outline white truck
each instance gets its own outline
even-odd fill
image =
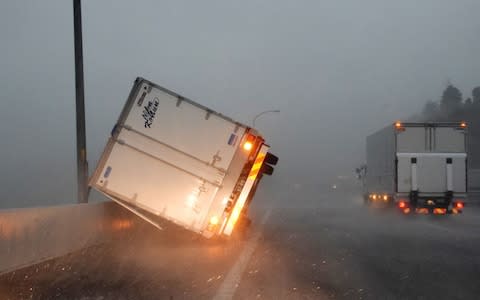
[[[233,120],[225,116],[142,78],[137,78],[117,123],[114,128],[89,185],[157,227],[162,227],[162,221],[167,220],[209,238],[216,236],[230,236],[239,223],[249,223],[247,216],[248,207],[263,174],[271,175],[278,158],[269,152],[269,147],[262,136],[254,129]]]
[[[366,148],[367,163],[365,173],[365,191],[364,198],[367,203],[393,203],[406,214],[415,212],[426,214],[430,213],[439,214],[462,212],[467,196],[467,155],[466,146],[467,126],[466,122],[450,123],[407,123],[397,122],[367,137]]]

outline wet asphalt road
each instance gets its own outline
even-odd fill
[[[356,193],[308,188],[298,187],[272,193],[260,191],[253,209],[254,224],[246,237],[235,239],[227,243],[206,241],[184,234],[157,232],[149,227],[114,244],[98,246],[58,259],[2,276],[0,280],[0,299],[213,299],[231,298],[236,299],[478,299],[480,292],[480,208],[468,206],[464,214],[455,216],[420,216],[406,217],[393,211],[363,207],[360,197]]]
[[[311,201],[305,201],[301,207],[295,200],[291,205],[282,205],[275,209],[264,231],[264,237],[251,261],[236,295],[237,299],[265,298],[270,299],[478,299],[480,294],[480,209],[471,206],[463,215],[437,216],[418,215],[406,217],[394,211],[363,207],[362,200],[354,194],[330,193],[323,198],[315,197],[316,191],[311,191]]]

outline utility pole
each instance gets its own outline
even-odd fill
[[[83,67],[82,32],[81,7],[81,0],[73,0],[74,20],[74,34],[75,66],[75,79],[76,101],[76,125],[77,147],[77,171],[78,203],[88,203],[88,188],[87,184],[88,172],[86,149],[85,110],[84,97],[84,78]]]

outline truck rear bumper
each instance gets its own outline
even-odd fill
[[[415,211],[421,213],[436,213],[440,214],[451,213],[461,213],[465,205],[467,198],[467,194],[463,193],[454,193],[450,192],[440,193],[425,193],[411,192],[409,193],[397,193],[394,198],[397,205],[402,211],[408,208],[408,211]]]

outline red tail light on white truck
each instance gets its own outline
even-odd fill
[[[154,225],[159,226],[159,219],[168,220],[194,232],[202,234],[207,237],[229,235],[233,233],[238,220],[246,215],[247,209],[259,181],[263,172],[265,156],[272,157],[262,136],[254,129],[233,120],[225,116],[144,79],[138,77],[118,121],[114,128],[95,172],[90,181],[90,185],[120,204]]]

